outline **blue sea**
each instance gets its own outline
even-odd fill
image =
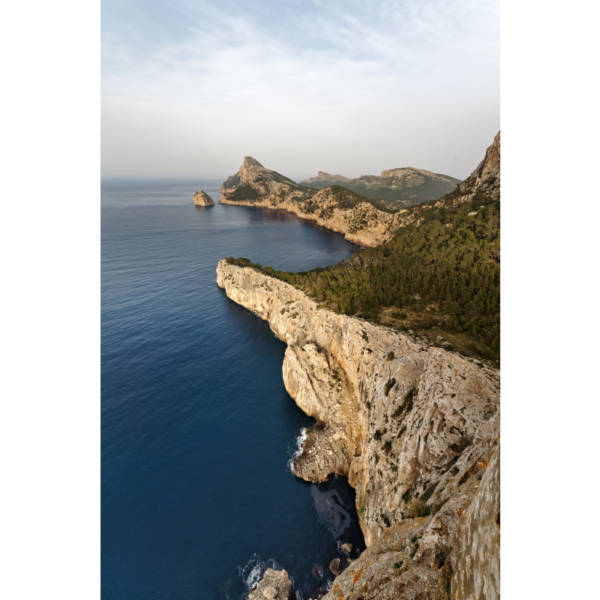
[[[138,600],[244,599],[267,567],[287,569],[297,598],[306,600],[334,579],[327,566],[334,557],[343,557],[340,543],[353,543],[352,557],[365,548],[354,504],[354,492],[342,477],[317,485],[298,480],[290,471],[290,461],[299,448],[303,430],[312,423],[286,392],[281,376],[285,346],[257,316],[229,300],[215,282],[217,261],[228,256],[243,256],[278,269],[305,270],[344,260],[359,249],[340,235],[309,224],[286,212],[221,205],[205,208],[192,205],[194,191],[204,189],[218,202],[220,181],[112,181],[102,182],[102,431],[101,468],[102,600]]]

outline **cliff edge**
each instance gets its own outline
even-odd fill
[[[499,528],[499,499],[494,492],[484,493],[498,478],[488,474],[488,466],[498,464],[499,430],[499,371],[378,325],[324,310],[300,290],[248,267],[239,267],[222,260],[217,267],[217,282],[230,298],[268,321],[275,334],[287,344],[283,367],[284,385],[301,409],[316,420],[293,467],[295,474],[308,481],[321,482],[334,472],[347,476],[356,493],[357,509],[368,550],[335,580],[330,597],[361,598],[368,590],[389,598],[496,598],[498,564],[489,548],[496,548],[495,527]],[[484,513],[493,526],[481,533],[477,520]],[[476,550],[485,557],[462,564]],[[476,501],[487,510],[468,511]],[[482,588],[488,595],[469,595]]]

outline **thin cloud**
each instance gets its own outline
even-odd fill
[[[405,160],[434,171],[437,165],[461,177],[473,168],[472,158],[499,128],[499,6],[497,2],[372,2],[254,3],[242,5],[230,2],[199,5],[183,2],[168,5],[174,16],[162,25],[147,14],[139,27],[135,23],[135,4],[129,5],[128,20],[114,21],[109,2],[103,35],[103,173],[108,174],[170,174],[226,172],[235,157],[229,154],[223,140],[229,140],[230,153],[238,152],[239,145],[254,145],[271,157],[288,143],[283,166],[299,171],[313,172],[325,158],[347,173],[365,167],[375,171],[397,165],[390,160]],[[150,154],[138,141],[144,127],[143,114],[151,131],[142,138],[170,150],[168,155],[158,147]],[[449,144],[454,137],[458,148],[444,164],[434,144]],[[206,149],[185,138],[184,115],[190,130],[201,130]],[[395,128],[402,140],[402,151],[390,151],[390,128]],[[158,19],[168,7],[161,5],[154,18]],[[433,140],[428,153],[424,139]],[[463,141],[457,135],[457,129],[463,129]],[[145,31],[141,25],[146,22],[153,24]],[[353,154],[346,145],[353,140]]]

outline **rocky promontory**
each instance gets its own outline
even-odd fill
[[[322,482],[334,473],[345,476],[356,491],[356,506],[367,549],[344,570],[341,561],[333,559],[330,570],[338,574],[326,599],[364,600],[368,598],[420,600],[499,600],[500,588],[500,372],[491,365],[436,346],[419,337],[329,310],[299,289],[274,276],[275,270],[250,263],[249,259],[225,259],[217,266],[217,282],[228,297],[268,322],[273,332],[287,344],[283,365],[284,386],[300,408],[317,422],[307,430],[301,453],[293,463],[294,474],[310,482]],[[465,201],[477,207],[500,200],[500,137],[498,133],[480,165],[457,189],[440,200],[394,213],[378,237],[384,240],[402,226],[426,224],[431,206],[466,212]],[[337,185],[314,195],[330,193]]]
[[[487,467],[498,464],[499,432],[499,374],[495,369],[386,328],[324,309],[298,289],[250,268],[240,267],[221,260],[217,269],[217,282],[231,299],[266,319],[274,333],[287,344],[283,367],[284,385],[299,407],[318,422],[307,431],[307,439],[292,468],[298,477],[318,483],[333,473],[347,475],[356,492],[357,509],[368,550],[335,580],[331,598],[367,589],[380,591],[381,598],[408,597],[437,598],[444,598],[443,590],[460,590],[467,599],[466,588],[496,590],[499,550],[494,551],[499,519],[499,500],[494,488],[497,477]],[[479,562],[471,560],[461,566],[464,553],[483,552]],[[482,530],[476,520],[489,517],[494,522]],[[468,512],[472,503],[477,502],[479,510]],[[405,596],[397,596],[408,585]],[[495,598],[491,592],[483,598]]]
[[[367,199],[343,187],[335,186],[318,191],[300,185],[274,171],[266,169],[256,160],[251,157],[246,157],[237,174],[227,179],[222,185],[220,203],[227,204],[270,208],[287,210],[306,220],[315,221],[318,225],[345,235],[349,241],[365,246],[375,246],[390,239],[397,228],[401,218],[396,214],[379,209]]]
[[[200,206],[213,206],[214,202],[210,196],[205,192],[200,190],[195,193],[193,200],[195,205]]]
[[[487,150],[483,160],[471,176],[457,186],[457,180],[410,167],[384,171],[381,178],[393,180],[407,189],[417,189],[427,177],[446,178],[445,185],[454,190],[437,201],[398,209],[392,209],[349,188],[347,183],[331,185],[319,190],[299,184],[276,172],[267,169],[253,157],[246,157],[237,174],[230,177],[221,185],[221,203],[226,204],[269,208],[286,210],[295,214],[300,218],[313,221],[318,225],[342,234],[350,241],[366,247],[372,247],[388,242],[399,228],[419,222],[424,209],[431,205],[452,207],[472,199],[479,193],[494,198],[500,198],[500,131],[493,143]],[[340,178],[320,172],[318,176]],[[365,181],[372,176],[362,176]]]

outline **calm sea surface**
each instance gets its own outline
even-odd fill
[[[292,577],[297,598],[306,598],[333,579],[327,567],[332,558],[341,555],[338,544],[349,541],[362,550],[364,546],[354,505],[354,493],[342,478],[318,486],[296,479],[288,468],[302,432],[311,423],[286,392],[281,378],[285,346],[258,317],[229,300],[215,282],[217,261],[228,256],[243,256],[278,269],[305,270],[343,260],[359,249],[339,235],[305,223],[285,212],[219,205],[203,209],[192,204],[193,193],[202,187],[218,202],[218,181],[103,181],[102,192],[102,600],[170,599],[243,599],[266,567],[285,568]]]

